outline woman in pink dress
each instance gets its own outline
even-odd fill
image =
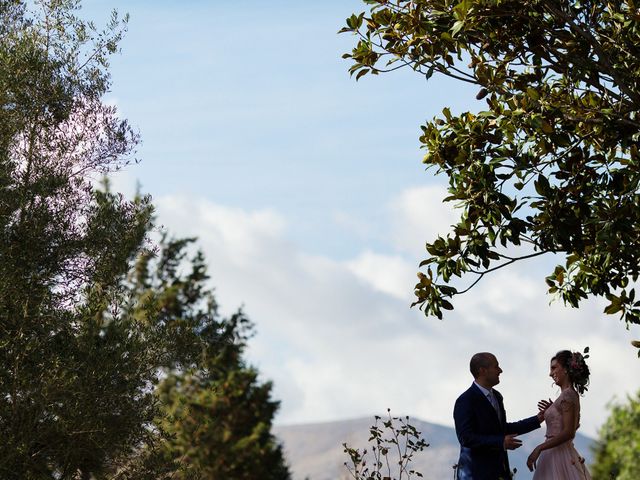
[[[587,389],[590,373],[584,357],[581,353],[564,350],[559,352],[551,359],[550,374],[554,381],[561,389],[560,395],[545,412],[546,432],[545,441],[536,447],[528,458],[527,465],[532,472],[535,468],[533,480],[590,480],[591,478],[582,458],[574,447],[573,442],[580,418],[580,405],[579,398]]]

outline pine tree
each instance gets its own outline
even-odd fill
[[[165,377],[156,392],[162,411],[157,424],[161,440],[157,449],[144,452],[142,465],[158,465],[157,475],[175,479],[286,480],[290,478],[281,446],[271,433],[272,421],[280,403],[271,398],[272,383],[259,381],[257,369],[247,365],[243,357],[247,342],[253,332],[253,325],[243,312],[239,311],[227,318],[221,318],[213,293],[207,286],[206,264],[202,252],[196,252],[189,258],[188,252],[195,239],[170,239],[165,235],[160,243],[160,251],[156,258],[143,255],[138,263],[132,288],[136,293],[145,312],[154,311],[160,320],[157,326],[160,343],[173,347],[164,364]]]

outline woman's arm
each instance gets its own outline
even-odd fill
[[[530,471],[534,470],[537,459],[542,451],[555,447],[567,441],[572,440],[575,436],[576,431],[577,401],[577,393],[575,398],[572,397],[561,400],[560,405],[560,409],[562,413],[562,429],[560,433],[548,439],[536,447],[528,458],[527,465]]]

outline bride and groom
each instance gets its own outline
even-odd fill
[[[564,350],[555,354],[550,363],[550,375],[562,391],[555,401],[545,400],[538,402],[538,414],[516,422],[507,422],[502,395],[492,388],[497,385],[502,371],[495,356],[489,352],[476,353],[471,359],[469,367],[475,381],[456,401],[454,409],[455,430],[461,447],[456,473],[456,480],[507,480],[512,478],[506,451],[519,448],[523,444],[516,436],[538,429],[544,420],[547,429],[544,442],[538,445],[528,457],[527,465],[534,474],[533,480],[591,480],[583,460],[575,449],[572,441],[579,425],[580,411],[579,397],[586,389],[589,379],[589,370],[581,353]]]

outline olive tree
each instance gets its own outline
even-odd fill
[[[145,439],[148,434],[146,426],[155,416],[155,400],[149,388],[156,374],[150,368],[145,335],[131,320],[120,315],[121,282],[143,245],[151,221],[151,208],[146,197],[130,201],[95,186],[96,179],[131,162],[138,136],[102,98],[109,88],[108,57],[115,52],[127,23],[115,14],[103,31],[76,17],[77,1],[61,0],[30,2],[7,0],[0,2],[0,361],[4,366],[0,375],[0,472],[2,478],[86,478],[98,474]]]
[[[198,437],[174,436],[175,431],[189,432],[190,417],[169,419],[176,397],[185,402],[210,402],[215,414],[205,422],[225,446],[223,426],[233,426],[236,437],[227,450],[209,451],[208,462],[221,465],[238,463],[238,452],[246,452],[239,471],[246,467],[254,479],[261,468],[279,479],[289,478],[280,447],[269,431],[278,403],[270,398],[271,383],[257,381],[257,372],[242,361],[248,321],[241,313],[229,319],[221,319],[208,280],[203,254],[186,255],[193,239],[173,240],[164,234],[155,248],[150,240],[154,219],[149,198],[137,196],[132,201],[97,185],[97,180],[132,161],[139,135],[102,100],[110,85],[108,64],[127,26],[115,12],[104,31],[78,17],[78,0],[0,1],[0,359],[0,477],[4,479],[181,478],[182,464],[171,446],[179,439],[181,448]],[[187,375],[205,381],[200,390],[169,389],[170,381]],[[214,478],[205,471],[199,478]],[[224,406],[237,400],[235,408]],[[196,441],[192,448],[205,447]]]
[[[183,469],[171,452],[170,408],[156,388],[161,381],[196,372],[211,380],[199,392],[180,392],[180,398],[193,403],[199,395],[223,405],[231,394],[250,399],[234,409],[218,409],[208,424],[236,425],[239,433],[227,450],[217,449],[208,460],[222,464],[235,461],[235,450],[249,445],[252,473],[262,461],[283,479],[289,476],[278,444],[270,433],[271,421],[279,403],[270,398],[271,384],[257,381],[257,371],[246,366],[241,358],[246,339],[236,326],[243,316],[221,319],[210,287],[203,255],[186,256],[193,239],[170,240],[165,234],[155,248],[150,240],[154,219],[150,198],[138,196],[131,201],[96,184],[99,178],[132,162],[139,135],[102,100],[110,85],[108,63],[127,25],[115,12],[104,31],[78,17],[79,0],[0,1],[0,360],[4,366],[0,373],[0,477],[4,479],[177,478]],[[232,392],[223,393],[217,384],[226,382],[225,371],[235,379]],[[174,429],[188,429],[178,422]]]

